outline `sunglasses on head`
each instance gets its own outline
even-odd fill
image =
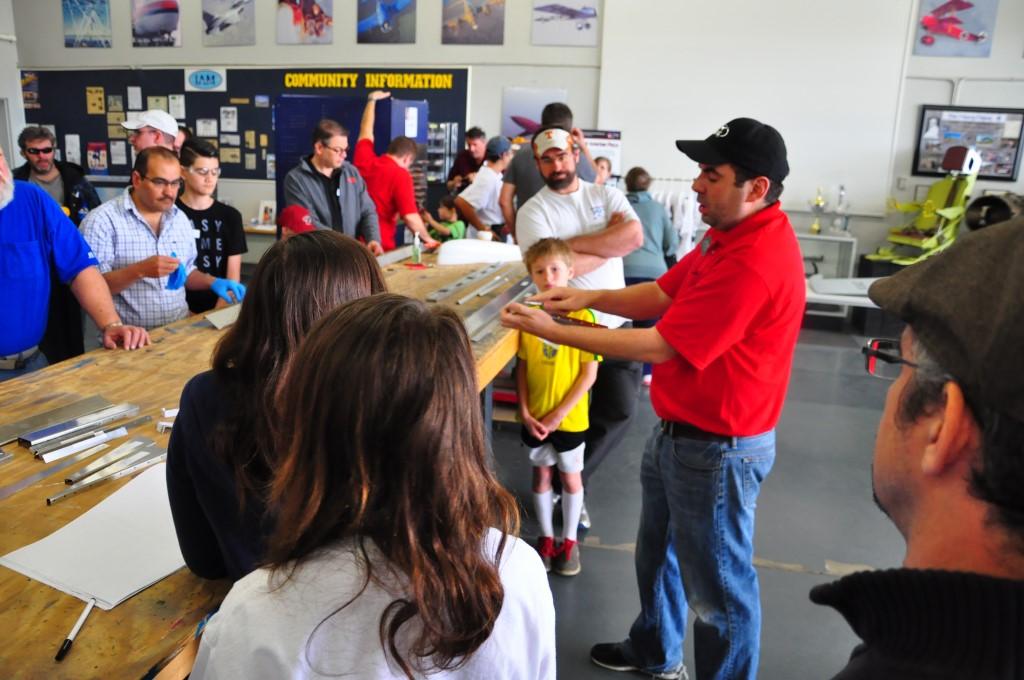
[[[39,148],[26,148],[25,152],[30,155],[47,155],[53,152],[55,148],[51,147]]]

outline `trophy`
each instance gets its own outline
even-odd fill
[[[811,211],[815,217],[813,222],[810,227],[810,233],[815,234],[820,234],[821,230],[821,219],[827,210],[827,201],[823,194],[821,187],[818,187],[816,196],[809,204]]]

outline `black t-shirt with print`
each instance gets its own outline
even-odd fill
[[[176,205],[186,214],[193,224],[194,229],[198,230],[196,268],[217,278],[225,278],[227,271],[227,260],[229,256],[247,252],[247,245],[241,216],[238,210],[216,200],[211,207],[205,210],[194,210],[179,200]],[[211,291],[185,291],[190,311],[197,313],[207,311],[214,307],[219,297]]]

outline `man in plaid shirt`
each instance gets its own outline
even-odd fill
[[[241,301],[245,292],[243,284],[226,279],[215,278],[195,268],[196,243],[191,222],[174,204],[181,184],[181,169],[177,156],[170,150],[160,147],[151,147],[138,154],[133,170],[131,187],[123,195],[108,201],[90,213],[82,223],[83,235],[95,254],[113,297],[116,309],[126,323],[152,328],[185,318],[189,314],[184,290],[211,290],[230,303]]]

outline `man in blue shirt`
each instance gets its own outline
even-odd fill
[[[78,301],[102,331],[104,346],[111,349],[119,345],[127,349],[135,349],[150,343],[145,329],[123,324],[114,307],[110,292],[97,267],[97,261],[82,237],[60,207],[43,191],[30,183],[13,180],[6,158],[0,148],[0,297],[12,307],[0,319],[0,382],[42,367],[48,363],[37,347],[45,331],[50,291],[50,266],[54,266],[62,282],[68,283]]]

